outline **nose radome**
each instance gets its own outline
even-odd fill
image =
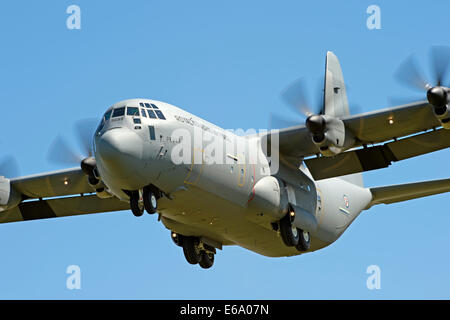
[[[139,164],[142,163],[143,143],[137,134],[127,128],[117,128],[106,131],[99,139],[96,148],[99,156],[104,165],[107,169],[116,173],[124,175],[131,174],[135,169],[139,168]]]

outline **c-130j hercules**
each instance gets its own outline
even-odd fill
[[[58,140],[54,145],[53,157],[71,163],[75,160],[79,167],[15,178],[0,177],[0,219],[2,223],[132,209],[134,216],[141,216],[145,210],[150,214],[157,212],[162,223],[170,230],[173,241],[182,248],[187,261],[205,268],[211,268],[217,250],[229,245],[237,245],[269,257],[293,256],[324,248],[337,240],[361,212],[381,203],[388,204],[450,191],[450,179],[368,188],[363,185],[362,172],[387,167],[393,162],[448,148],[450,144],[450,113],[448,105],[449,88],[443,84],[449,60],[445,48],[435,47],[432,53],[436,78],[433,86],[423,80],[411,59],[399,69],[398,78],[425,91],[427,100],[362,114],[350,115],[346,89],[339,61],[332,52],[327,52],[323,99],[320,112],[312,113],[307,107],[301,88],[295,85],[285,92],[285,100],[306,114],[305,123],[259,135],[238,136],[168,103],[145,99],[134,99],[118,102],[107,110],[93,136],[81,124],[78,128],[87,156],[78,157]],[[225,161],[218,163],[208,161],[208,140],[192,144],[183,153],[189,160],[174,164],[173,155],[183,139],[173,139],[173,134],[177,129],[194,135],[195,130],[244,145],[243,149],[224,152]],[[267,151],[274,146],[279,160],[276,167],[271,163],[275,156]],[[259,160],[253,163],[248,160],[256,152]]]

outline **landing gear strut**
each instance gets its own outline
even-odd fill
[[[288,214],[279,221],[280,231],[281,236],[283,241],[286,246],[292,247],[296,247],[297,250],[302,252],[309,250],[310,246],[310,236],[309,232],[303,230],[298,228],[292,224],[295,214],[292,210]]]
[[[179,246],[183,248],[183,252],[187,262],[194,265],[199,264],[201,268],[206,269],[211,268],[214,263],[215,249],[201,242],[199,238],[191,236],[185,236],[178,234],[172,232],[172,240]]]

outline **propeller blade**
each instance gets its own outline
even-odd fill
[[[317,83],[317,88],[315,93],[316,97],[315,102],[315,110],[314,110],[316,114],[322,114],[322,116],[325,112],[324,107],[325,100],[324,93],[325,95],[324,86],[324,81],[321,77]]]
[[[402,84],[406,86],[414,89],[421,90],[421,91],[426,90],[431,87],[425,79],[419,67],[415,58],[411,55],[404,61],[402,63],[396,71],[394,77]]]
[[[69,145],[66,140],[64,140],[59,134],[55,139],[51,145],[47,154],[47,160],[54,163],[66,165],[79,165],[84,158],[83,156],[73,151],[73,150]]]
[[[4,156],[0,161],[0,175],[2,175],[8,178],[18,177],[20,174],[19,166],[17,160],[12,156]]]
[[[272,129],[280,129],[297,126],[302,124],[302,120],[296,121],[291,119],[289,120],[276,115],[271,113],[270,115],[269,124],[269,128]]]
[[[88,119],[83,119],[76,122],[74,128],[77,139],[81,149],[83,153],[86,157],[90,157],[93,155],[92,148],[92,142],[96,127],[100,121],[95,118],[86,118]]]
[[[432,71],[435,82],[438,86],[444,85],[444,84],[448,70],[450,59],[450,47],[444,46],[435,46],[431,48],[430,53]]]
[[[308,102],[307,97],[305,90],[306,88],[305,83],[303,79],[298,79],[293,82],[285,89],[281,93],[282,100],[288,105],[296,112],[301,114],[306,117],[313,114],[311,110],[310,105]]]
[[[425,100],[423,96],[422,94],[422,96],[412,97],[405,97],[391,96],[387,98],[388,102],[388,106],[392,107],[394,106],[398,106],[410,104],[416,102],[424,101]]]

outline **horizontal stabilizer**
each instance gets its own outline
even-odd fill
[[[441,179],[443,180],[438,180],[404,184],[370,188],[372,195],[372,200],[367,209],[374,205],[383,203],[388,204],[409,200],[442,193],[449,192],[450,190],[450,179]]]

